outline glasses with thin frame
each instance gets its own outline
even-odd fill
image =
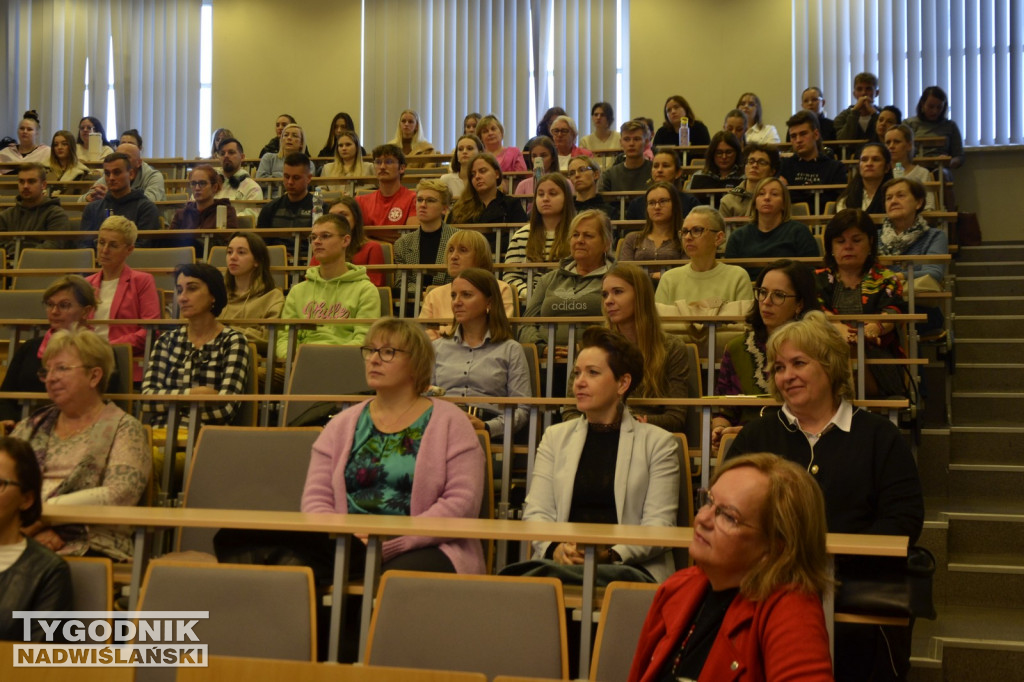
[[[370,361],[375,353],[378,355],[382,362],[389,362],[393,361],[397,353],[406,353],[406,350],[392,347],[386,347],[376,348],[368,346],[359,347],[364,361]]]
[[[57,377],[65,375],[73,369],[88,367],[84,365],[58,365],[50,369],[42,368],[37,371],[37,376],[42,381],[46,381],[49,376]]]
[[[332,232],[321,232],[319,233],[311,233],[307,235],[307,239],[309,243],[313,243],[317,241],[327,241],[333,237],[340,236]]]
[[[672,200],[665,198],[659,199],[651,199],[647,200],[647,206],[654,208],[664,206],[670,204]]]
[[[724,533],[729,534],[736,533],[743,526],[758,530],[758,527],[744,521],[740,517],[738,511],[731,507],[716,504],[712,495],[708,489],[700,488],[697,492],[697,505],[695,513],[709,506],[712,510],[715,526]]]
[[[764,159],[748,158],[745,164],[749,166],[762,167],[768,167],[770,164],[770,162]]]
[[[193,189],[204,188],[210,186],[210,181],[206,180],[195,180],[188,183]]]
[[[69,312],[76,307],[76,303],[68,300],[58,302],[48,301],[44,301],[44,306],[48,311],[57,310],[63,313]]]
[[[763,302],[770,297],[771,301],[774,305],[782,305],[790,298],[799,298],[794,294],[790,294],[777,290],[770,291],[764,287],[754,287],[753,291],[756,301]]]

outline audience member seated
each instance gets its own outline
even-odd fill
[[[639,191],[644,190],[651,173],[652,162],[644,158],[645,127],[641,124],[633,120],[624,122],[620,128],[620,142],[624,156],[623,161],[617,163],[603,173],[600,182],[600,192]]]
[[[364,224],[371,226],[406,225],[415,225],[415,192],[403,186],[401,181],[406,169],[406,158],[400,147],[393,144],[379,145],[373,149],[373,163],[378,183],[378,189],[372,192],[358,195],[356,199],[362,212]],[[394,244],[400,233],[396,230],[374,232],[373,237],[378,240]]]
[[[129,220],[121,216],[112,216],[101,223],[96,242],[96,259],[101,271],[92,274],[86,280],[96,293],[97,301],[94,317],[101,320],[134,319],[160,319],[162,315],[160,296],[153,277],[150,273],[133,270],[125,262],[134,249],[138,232],[137,226]],[[146,328],[135,324],[96,325],[96,333],[111,343],[126,343],[131,345],[133,357],[144,358],[147,332]],[[137,365],[133,371],[133,381],[139,381],[142,377],[142,365]]]
[[[746,319],[748,329],[744,334],[729,341],[723,353],[714,395],[766,395],[770,393],[770,369],[766,357],[766,343],[771,334],[783,325],[818,307],[818,295],[813,271],[809,265],[782,258],[763,269],[754,284],[753,293],[756,301]],[[761,408],[722,407],[712,415],[712,446],[716,451],[723,435],[738,433],[744,424],[758,418]]]
[[[97,231],[105,219],[112,215],[121,216],[135,223],[139,230],[160,230],[159,210],[143,191],[134,188],[134,181],[137,176],[137,170],[133,167],[129,155],[119,152],[107,156],[103,162],[103,189],[97,193],[104,195],[100,199],[92,201],[84,209],[82,213],[81,227],[82,231]],[[125,147],[134,145],[121,145]]]
[[[530,212],[529,223],[520,228],[512,235],[505,256],[506,265],[521,263],[556,262],[569,255],[569,240],[570,226],[576,213],[575,207],[571,199],[571,190],[568,180],[558,172],[542,176],[537,186]],[[514,289],[521,300],[526,300],[529,295],[529,276],[526,270],[505,269],[503,279]],[[535,284],[544,272],[534,271]]]
[[[485,115],[477,124],[476,133],[483,143],[485,151],[491,154],[498,160],[502,172],[514,172],[527,170],[526,164],[521,151],[516,146],[503,147],[504,129],[499,120],[494,115]]]
[[[41,359],[53,334],[62,330],[73,330],[88,325],[86,321],[96,308],[96,299],[93,289],[87,281],[78,275],[69,275],[57,279],[41,295],[49,325],[46,333],[29,339],[18,346],[9,362],[0,390],[4,392],[40,393],[46,390],[44,382],[38,376],[42,366]],[[0,399],[0,435],[9,432],[22,417],[22,406],[19,400],[12,398]]]
[[[263,154],[256,173],[256,178],[279,178],[283,177],[284,168],[287,164],[288,157],[297,153],[302,153],[305,148],[304,130],[296,124],[287,124],[281,134],[280,139],[280,150],[276,152]],[[311,176],[314,171],[313,163],[309,161],[309,169]]]
[[[284,302],[283,292],[278,288],[270,268],[270,257],[266,244],[258,234],[250,231],[234,232],[227,245],[226,266],[224,281],[228,301],[218,316],[221,320],[247,320],[280,318]],[[229,323],[231,327],[243,333],[247,341],[254,343],[261,354],[266,354],[269,335],[266,325]]]
[[[149,201],[154,203],[166,200],[165,179],[162,173],[153,168],[142,160],[140,147],[132,143],[120,143],[117,148],[117,153],[128,157],[132,173],[131,189],[141,191]],[[79,201],[95,202],[103,199],[108,191],[105,175],[101,175],[95,182],[89,192],[82,195]],[[111,154],[106,154],[103,159],[104,163]]]
[[[486,152],[482,152],[475,155],[469,162],[469,184],[452,209],[450,223],[457,225],[468,224],[513,223],[526,222],[527,216],[520,200],[514,197],[506,195],[500,188],[502,184],[502,172],[494,156]]]
[[[69,131],[62,130],[55,133],[52,138],[47,167],[47,182],[71,182],[86,179],[90,172],[89,168],[83,164],[77,155],[74,135]],[[55,185],[50,190],[51,195],[64,194],[64,189],[59,185]],[[68,195],[78,193],[77,191],[67,191]]]
[[[114,152],[111,146],[111,142],[107,140],[104,126],[98,118],[90,116],[85,116],[80,121],[76,149],[77,156],[84,161],[101,161]],[[90,135],[94,133],[100,135],[100,147],[93,156],[90,152]]]
[[[603,211],[589,210],[576,215],[571,222],[567,246],[570,256],[561,260],[557,269],[547,272],[536,283],[525,310],[524,317],[595,317],[601,314],[601,289],[603,277],[614,264],[614,259],[611,255],[612,233],[610,220]],[[522,324],[519,331],[519,341],[535,343],[541,351],[548,343],[547,325]],[[556,347],[555,358],[563,360],[568,357],[568,325],[557,325],[555,339]]]
[[[452,396],[533,397],[525,352],[516,340],[507,316],[498,281],[491,272],[477,267],[462,270],[448,287],[450,291],[449,299],[453,314],[453,331],[433,340],[436,361],[433,371],[433,384]],[[475,404],[468,406],[469,419],[475,429],[487,431],[492,441],[504,439],[505,415],[503,406]],[[517,407],[513,413],[512,434],[519,432],[528,421],[529,413],[525,407]]]
[[[259,155],[261,159],[268,153],[279,153],[281,142],[280,138],[285,127],[291,124],[295,124],[296,120],[290,114],[282,114],[275,119],[275,135],[261,150]]]
[[[328,157],[335,156],[339,140],[344,132],[356,132],[356,128],[353,120],[349,114],[345,112],[339,112],[333,117],[327,140],[317,156],[322,157]],[[357,156],[362,154],[361,147],[357,145]]]
[[[27,163],[19,166],[17,174],[18,178],[18,194],[15,200],[15,205],[0,211],[0,233],[9,232],[30,232],[65,231],[70,230],[69,220],[58,198],[47,197],[46,167],[37,163]],[[62,248],[65,240],[27,237],[21,237],[21,248]],[[16,245],[13,238],[7,239],[0,235],[1,243],[13,259]]]
[[[493,274],[494,268],[490,249],[485,238],[477,231],[466,229],[455,231],[447,242],[446,255],[447,273],[449,278],[454,279],[467,269],[480,269]],[[453,300],[452,283],[432,288],[424,295],[420,311],[420,318],[429,319],[453,319]],[[506,281],[498,280],[498,288],[506,318],[515,316],[515,293]],[[429,326],[424,330],[432,341],[444,336],[451,336],[455,330],[453,324],[439,327]]]
[[[744,181],[736,185],[729,193],[722,196],[719,205],[719,210],[723,218],[734,217],[747,217],[752,216],[752,208],[755,188],[759,182],[765,178],[778,176],[780,164],[780,156],[778,150],[773,146],[758,144],[747,144],[743,152],[743,162],[745,170]]]
[[[24,620],[12,617],[15,611],[68,611],[73,608],[71,575],[67,564],[51,550],[34,539],[25,537],[20,530],[35,524],[42,513],[42,475],[33,450],[25,441],[0,437],[0,494],[6,499],[0,510],[0,588],[0,641],[25,642]],[[39,643],[47,640],[39,618],[33,618],[30,624],[29,641]],[[58,630],[51,641],[64,641],[63,635]]]
[[[738,109],[731,109],[724,117],[722,130],[731,133],[742,143],[744,142],[747,125],[746,115]]]
[[[781,410],[769,409],[761,418],[746,425],[731,446],[729,457],[755,452],[776,452],[810,472],[824,493],[828,532],[908,536],[912,546],[922,530],[924,511],[921,484],[911,451],[896,426],[883,416],[852,406],[854,391],[847,343],[821,312],[811,311],[800,321],[783,326],[768,339],[771,396],[784,403]],[[835,669],[838,682],[873,679],[902,679],[909,666],[911,628],[837,624],[835,634]],[[870,578],[881,569],[878,558],[837,558],[837,577],[841,586],[844,576]]]
[[[437,179],[422,179],[416,186],[416,214],[419,225],[418,229],[404,234],[394,243],[394,259],[396,264],[405,265],[417,265],[421,264],[442,265],[446,263],[447,245],[448,241],[458,230],[445,222],[451,200],[447,187]],[[425,274],[422,287],[446,285],[452,281],[445,271],[435,271]],[[421,292],[414,292],[415,278],[410,270],[408,290],[418,296]]]
[[[711,138],[704,160],[704,167],[691,176],[687,184],[687,189],[691,191],[703,189],[725,189],[734,187],[743,180],[743,169],[740,160],[742,150],[740,141],[731,133],[724,131],[719,131]],[[710,203],[710,195],[702,195],[703,203]]]
[[[568,115],[566,110],[559,106],[555,106],[549,108],[540,119],[536,127],[536,134],[538,137],[542,136],[551,139],[550,126],[558,116]]]
[[[791,219],[791,205],[788,189],[779,178],[769,177],[760,181],[754,191],[754,212],[752,222],[735,229],[729,237],[726,246],[725,256],[729,259],[742,258],[758,258],[765,259],[819,256],[819,248],[806,224]],[[749,276],[753,279],[760,272],[761,266],[746,267]]]
[[[593,151],[619,150],[620,146],[619,132],[613,128],[615,120],[613,106],[607,102],[596,102],[591,109],[592,133],[581,137],[579,141],[579,147]],[[610,155],[602,155],[597,157],[598,167],[608,169],[612,164],[614,158]]]
[[[879,242],[879,254],[888,256],[911,255],[947,255],[949,251],[947,234],[941,229],[931,228],[921,214],[926,208],[927,199],[924,186],[916,181],[905,177],[900,179],[894,179],[885,184],[881,190],[885,199],[886,217],[882,225]],[[941,291],[946,271],[945,265],[934,263],[914,265],[915,287],[920,291]],[[907,268],[903,263],[890,265],[898,278],[905,282]]]
[[[321,168],[320,176],[327,178],[363,178],[375,176],[373,164],[362,160],[360,141],[355,131],[345,130],[338,135],[334,152],[327,156],[333,156],[333,161],[326,164]],[[348,183],[326,185],[331,189],[336,189],[346,194],[354,194]]]
[[[533,196],[535,189],[535,182],[540,176],[558,172],[558,154],[553,142],[549,137],[539,136],[531,139],[526,146],[526,153],[529,154],[531,167],[534,171],[534,175],[526,178],[517,183],[514,189],[514,194],[518,196],[528,195]],[[540,170],[537,169],[537,159],[540,159]],[[528,212],[531,206],[526,206]]]
[[[562,171],[567,170],[569,160],[578,155],[593,156],[593,152],[576,145],[578,131],[575,121],[567,115],[563,114],[554,119],[550,125],[550,136],[554,143],[558,158],[558,168]]]
[[[134,128],[130,128],[121,133],[118,139],[118,144],[134,144],[141,152],[143,149],[143,140],[138,130]],[[222,134],[227,129],[219,129],[218,133]]]
[[[469,179],[469,162],[477,154],[484,151],[482,141],[473,133],[462,135],[458,140],[449,165],[450,172],[443,175],[439,178],[448,188],[453,200],[460,198],[466,187]]]
[[[868,139],[870,135],[875,129],[879,112],[874,100],[879,92],[877,75],[866,72],[861,72],[854,77],[854,103],[849,107],[836,115],[834,122],[837,138],[841,140],[859,140]]]
[[[744,113],[747,120],[747,128],[744,139],[745,143],[776,144],[780,143],[780,137],[774,125],[764,123],[762,105],[758,96],[750,91],[741,95],[737,102],[736,108]]]
[[[890,153],[895,177],[897,164],[901,164],[903,171],[903,178],[913,180],[923,184],[934,180],[932,173],[925,166],[914,163],[915,138],[913,130],[905,124],[900,124],[886,132],[884,140],[886,146]],[[924,210],[929,211],[935,210],[936,204],[935,190],[927,190]]]
[[[598,209],[607,213],[611,219],[616,219],[618,214],[618,208],[604,201],[597,190],[602,170],[598,159],[582,156],[572,158],[565,174],[574,189],[574,205],[577,212],[590,209]]]
[[[824,235],[826,268],[816,271],[821,308],[833,314],[846,315],[861,315],[898,314],[906,312],[901,280],[895,274],[878,263],[878,229],[868,214],[856,209],[846,209],[837,214],[827,225]],[[864,325],[865,357],[869,359],[904,357],[899,341],[897,325],[893,323],[871,322]],[[890,396],[905,394],[902,370],[898,365],[869,365],[865,374],[867,396]],[[856,353],[857,327],[851,321],[835,322],[835,326],[851,345],[851,352]]]
[[[43,474],[42,501],[48,504],[133,506],[138,504],[146,490],[152,467],[151,455],[143,426],[112,402],[105,401],[103,396],[114,368],[114,354],[109,344],[90,330],[61,330],[51,337],[42,358],[40,374],[53,404],[18,423],[11,435],[28,442],[34,450]],[[130,559],[134,551],[130,528],[105,525],[68,525],[51,527],[40,519],[21,531],[47,548],[63,555],[102,555],[118,560]]]
[[[50,158],[52,148],[44,144],[39,144],[39,133],[40,123],[38,114],[33,110],[25,112],[18,126],[17,135],[17,143],[12,144],[5,148],[0,150],[0,163],[23,163],[46,164]],[[5,173],[10,171],[4,169]]]
[[[651,175],[647,184],[662,182],[666,182],[672,185],[678,192],[682,205],[682,215],[684,219],[693,208],[700,205],[700,201],[694,196],[682,190],[680,181],[683,173],[682,160],[680,155],[675,149],[664,147],[656,150],[651,163]],[[645,220],[647,216],[647,203],[646,196],[639,196],[630,200],[627,206],[626,215],[626,220]],[[647,188],[646,184],[643,189]]]
[[[846,208],[858,208],[869,214],[885,213],[884,192],[880,191],[882,185],[892,179],[891,155],[885,145],[879,142],[869,142],[862,147],[859,154],[858,170],[851,175],[847,188],[836,204],[836,213]]]
[[[475,135],[478,122],[482,115],[475,112],[471,112],[464,117],[463,124],[463,135]]]
[[[240,332],[226,327],[217,319],[228,300],[223,277],[215,267],[202,262],[181,264],[175,268],[176,298],[185,325],[163,333],[156,341],[147,363],[141,389],[144,395],[222,395],[245,394],[248,371],[255,371],[250,365],[246,337]],[[200,424],[207,425],[231,424],[239,407],[236,402],[211,402],[201,405],[199,413]],[[142,411],[152,413],[151,424],[160,427],[167,426],[167,404],[155,401],[146,401]],[[188,424],[187,414],[182,420],[182,426],[200,428],[198,424]]]
[[[282,176],[283,180],[283,194],[262,207],[256,224],[257,228],[303,228],[312,225],[313,197],[309,190],[311,175],[309,158],[301,152],[293,152],[285,159]],[[294,248],[294,239],[287,235],[268,237],[267,244],[284,244],[289,251]]]
[[[655,134],[652,143],[652,147],[669,146],[674,147],[680,145],[679,131],[682,117],[688,118],[689,136],[689,144],[695,146],[707,145],[710,141],[710,134],[706,125],[698,120],[687,100],[679,95],[673,95],[667,99],[663,108],[664,122]]]
[[[320,264],[306,269],[305,280],[290,288],[280,317],[286,319],[333,320],[352,319],[371,319],[381,316],[379,293],[368,277],[364,267],[346,263],[345,258],[347,248],[351,240],[351,226],[338,214],[328,214],[321,217],[313,226],[309,236],[313,249],[313,255]],[[367,324],[324,324],[311,329],[299,329],[296,336],[297,342],[339,345],[357,345],[363,343],[367,329]],[[276,338],[276,357],[284,359],[288,349],[287,328],[283,328]]]
[[[834,121],[826,116],[824,109],[826,102],[823,93],[819,87],[812,86],[807,88],[802,92],[801,99],[801,105],[802,109],[812,112],[817,116],[819,123],[819,130],[823,140],[829,141],[837,139],[835,125]],[[786,141],[790,141],[788,131]]]
[[[227,199],[232,202],[239,201],[262,201],[264,197],[262,189],[256,181],[252,179],[242,165],[245,158],[244,150],[241,142],[234,138],[228,138],[221,142],[218,152],[223,180],[221,188],[214,197],[218,199]],[[236,212],[239,215],[258,216],[259,210],[256,206],[248,206]]]
[[[421,138],[420,118],[417,112],[408,109],[401,112],[394,137],[387,143],[396,146],[400,149],[407,159],[414,156],[435,154],[437,153],[430,142]],[[414,162],[410,160],[409,168],[420,168],[437,164],[434,162]]]
[[[843,163],[824,155],[820,132],[817,127],[819,119],[811,112],[802,109],[786,121],[792,146],[793,154],[781,160],[780,174],[789,186],[824,185],[846,185],[848,180],[847,171]],[[793,202],[807,202],[813,211],[814,205],[814,192],[809,190],[794,190]],[[819,210],[824,210],[825,204],[837,198],[839,190],[822,190],[820,194]]]
[[[679,194],[673,186],[666,182],[656,182],[648,186],[645,196],[647,207],[647,218],[644,227],[640,230],[631,232],[623,238],[618,259],[624,261],[674,260],[681,259],[683,250],[679,234],[683,221],[683,208]],[[662,271],[654,271],[651,276],[655,280],[660,279]]]
[[[916,116],[907,119],[906,123],[918,137],[945,137],[945,142],[938,146],[930,146],[923,149],[923,156],[945,155],[952,157],[948,168],[957,169],[964,163],[963,136],[955,122],[947,118],[948,110],[948,98],[944,90],[937,86],[930,86],[925,88],[916,106]]]
[[[880,111],[876,123],[869,140],[873,142],[880,142],[884,144],[885,136],[888,130],[902,123],[902,113],[899,108],[892,105],[886,105]]]
[[[602,286],[603,311],[606,327],[623,335],[639,349],[644,359],[645,368],[643,381],[638,381],[634,395],[641,399],[678,398],[689,398],[688,378],[691,371],[701,371],[691,368],[685,343],[678,335],[664,333],[655,304],[653,285],[645,270],[633,264],[618,263],[604,276]],[[637,421],[655,425],[671,432],[685,431],[687,407],[683,406],[637,405],[630,412]],[[563,420],[579,417],[581,413],[573,406],[562,407]]]
[[[372,325],[362,351],[366,362],[366,379],[375,396],[338,414],[325,428],[313,446],[301,507],[304,513],[384,514],[403,516],[475,518],[479,515],[484,483],[484,460],[479,441],[466,414],[451,402],[421,396],[428,386],[435,363],[434,349],[418,323],[385,317]],[[486,569],[479,540],[398,536],[382,542],[383,571],[402,569],[479,575]],[[314,571],[330,581],[335,543],[324,534],[318,547],[321,560],[314,563]],[[308,534],[302,534],[301,543],[311,544]]]
[[[329,213],[342,216],[349,224],[351,231],[351,240],[345,254],[345,261],[357,265],[381,265],[385,263],[381,242],[367,238],[364,228],[361,208],[357,201],[349,196],[343,196],[329,209]],[[367,275],[374,286],[385,286],[386,273],[381,270],[367,270]],[[315,257],[310,260],[310,265],[318,264]]]
[[[576,522],[668,527],[676,526],[680,483],[679,442],[663,428],[634,419],[625,401],[644,382],[646,361],[639,349],[622,335],[602,327],[591,327],[584,332],[573,372],[573,388],[578,412],[584,416],[548,428],[538,448],[523,515],[524,522]],[[617,544],[597,549],[598,572],[608,579],[661,583],[675,571],[672,553],[663,547]],[[581,578],[585,547],[572,542],[534,541],[533,559],[544,559],[562,568],[558,576],[574,571]]]
[[[825,507],[821,491],[812,476],[798,466],[772,454],[762,453],[728,461],[716,471],[710,489],[698,491],[693,543],[688,552],[695,565],[677,572],[657,591],[643,626],[629,676],[629,682],[656,682],[660,680],[721,680],[742,677],[754,680],[794,679],[827,682],[833,680],[829,636],[821,601],[834,587],[827,563]]]
[[[655,296],[656,302],[671,305],[677,301],[700,302],[715,299],[722,301],[750,300],[752,296],[749,277],[744,269],[738,266],[717,262],[717,250],[724,241],[724,223],[719,212],[709,206],[698,206],[691,211],[684,220],[679,233],[683,250],[690,261],[685,265],[671,269],[662,274]]]
[[[192,192],[192,199],[182,208],[177,210],[171,221],[171,230],[225,229],[236,230],[238,226],[237,214],[229,199],[217,197],[222,188],[221,177],[210,164],[199,164],[192,168],[189,185]],[[159,240],[161,246],[194,246],[198,252],[202,251],[203,237],[193,234]],[[225,210],[225,218],[223,224],[218,224],[218,208],[223,206]],[[223,238],[214,236],[211,241],[217,244],[223,244]]]
[[[210,162],[219,159],[219,152],[221,144],[226,140],[235,138],[234,132],[227,128],[217,128],[211,136],[211,149],[209,158]]]

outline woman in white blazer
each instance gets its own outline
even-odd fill
[[[538,449],[524,514],[524,521],[564,521],[659,526],[676,526],[680,477],[679,442],[662,428],[634,420],[624,402],[643,376],[643,358],[638,349],[622,335],[601,327],[590,327],[584,334],[575,365],[572,389],[583,417],[548,428]],[[666,548],[625,545],[598,548],[598,562],[631,566],[659,583],[675,571],[672,555]],[[582,565],[584,548],[573,543],[540,542],[534,542],[534,559],[548,559],[562,565]]]

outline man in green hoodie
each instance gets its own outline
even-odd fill
[[[365,268],[345,262],[346,249],[351,239],[351,228],[345,218],[336,214],[325,214],[312,226],[309,240],[319,265],[307,269],[305,281],[292,287],[287,295],[281,315],[283,319],[335,320],[344,319],[375,319],[381,315],[379,293],[367,276]],[[298,329],[297,343],[345,345],[358,345],[363,343],[369,324],[323,324],[311,329]],[[276,340],[276,357],[284,359],[288,349],[287,329]]]
[[[70,231],[69,220],[58,199],[46,197],[46,170],[42,165],[27,163],[18,167],[18,193],[16,205],[0,212],[0,232],[19,231]],[[60,240],[23,238],[21,247],[60,248],[64,245]],[[8,241],[4,239],[2,244],[13,259],[14,249],[14,239]]]

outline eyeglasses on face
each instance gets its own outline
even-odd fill
[[[307,239],[309,243],[313,243],[319,241],[326,241],[338,235],[334,233],[330,232],[321,232],[319,233],[311,233],[307,235]]]
[[[683,228],[679,231],[682,238],[693,237],[694,239],[699,238],[706,232],[710,232],[709,228],[701,227],[696,227],[692,228]]]
[[[84,365],[58,365],[49,369],[45,368],[42,368],[37,371],[38,378],[42,381],[46,381],[50,376],[57,377],[63,376],[74,369],[88,367]]]
[[[396,353],[407,353],[407,350],[391,347],[386,347],[376,348],[368,346],[359,347],[363,358],[367,361],[371,360],[374,354],[377,354],[383,362],[391,362],[395,357]]]
[[[790,298],[799,298],[794,294],[790,294],[777,290],[770,291],[766,288],[762,287],[754,287],[753,292],[757,301],[764,302],[770,297],[771,302],[775,305],[782,305]]]
[[[57,310],[63,313],[73,310],[76,306],[74,302],[67,300],[58,302],[48,301],[44,302],[44,307],[49,311]]]
[[[193,189],[204,188],[210,186],[211,183],[207,180],[197,180],[193,181],[190,181],[189,184]]]
[[[647,200],[647,206],[654,208],[663,206],[671,204],[671,200],[666,198],[662,198],[660,199],[651,199]]]
[[[768,161],[763,159],[749,158],[746,162],[746,166],[764,167],[768,167],[771,163]]]
[[[569,135],[571,132],[571,130],[567,128],[550,128],[550,134],[559,136],[564,135]]]
[[[712,508],[713,512],[714,522],[717,528],[724,533],[729,534],[735,533],[743,526],[757,530],[757,527],[740,519],[737,510],[730,507],[721,506],[716,504],[712,495],[709,490],[701,488],[697,492],[697,507],[695,511],[700,511],[707,507]]]

